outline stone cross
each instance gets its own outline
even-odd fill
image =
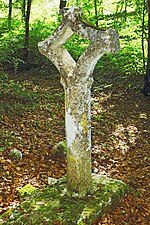
[[[38,45],[40,53],[49,58],[57,68],[61,75],[61,82],[65,91],[65,120],[66,132],[67,154],[67,187],[68,193],[72,196],[77,196],[81,197],[86,195],[90,191],[92,186],[91,169],[91,119],[90,104],[91,88],[93,81],[92,75],[95,66],[100,57],[107,53],[119,52],[119,39],[117,31],[113,29],[101,30],[87,24],[82,21],[82,17],[83,13],[81,8],[77,7],[72,7],[63,14],[62,22],[52,35],[45,40],[39,43]],[[76,63],[69,53],[63,46],[66,42],[74,33],[78,34],[81,37],[90,41],[89,46],[82,54]]]

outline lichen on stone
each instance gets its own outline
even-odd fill
[[[61,74],[61,82],[65,91],[65,116],[67,151],[67,183],[68,191],[76,194],[80,196],[86,195],[91,188],[91,136],[90,98],[91,88],[93,80],[92,75],[95,66],[100,57],[107,53],[111,53],[119,51],[119,38],[118,33],[115,29],[101,30],[89,25],[89,24],[82,21],[83,13],[82,9],[79,7],[72,7],[63,14],[62,22],[61,23],[51,36],[44,41],[39,43],[39,51],[53,62]],[[69,53],[63,46],[66,42],[74,33],[90,41],[89,47],[84,51],[76,62],[74,60]]]
[[[21,196],[30,195],[34,193],[36,189],[36,188],[34,187],[30,184],[26,184],[25,186],[20,189],[19,188],[19,193]]]

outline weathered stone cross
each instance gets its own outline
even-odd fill
[[[60,72],[61,76],[61,82],[65,91],[65,119],[66,131],[67,153],[67,187],[69,195],[85,196],[91,189],[92,184],[91,171],[91,121],[90,102],[91,88],[93,81],[92,73],[96,64],[100,57],[106,53],[113,53],[119,51],[119,39],[117,31],[113,29],[109,29],[105,31],[93,27],[81,21],[82,15],[82,9],[78,7],[73,7],[63,14],[62,22],[50,37],[38,44],[39,50],[40,52],[51,60]],[[76,63],[69,53],[63,46],[66,42],[74,33],[75,33],[91,42],[88,48],[82,53],[77,62]]]

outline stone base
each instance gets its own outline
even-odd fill
[[[19,225],[24,224],[34,224],[38,225],[47,224],[74,225],[72,224],[83,225],[92,224],[93,221],[101,217],[109,211],[113,209],[120,200],[127,192],[127,185],[122,182],[118,180],[112,179],[97,175],[93,175],[93,189],[91,194],[83,198],[74,198],[68,197],[66,187],[66,178],[62,178],[54,181],[54,179],[48,179],[53,182],[49,182],[49,186],[42,191],[36,191],[33,195],[29,197],[18,207],[11,212],[5,213],[2,217],[5,222],[6,216],[8,221],[2,224],[15,224]]]

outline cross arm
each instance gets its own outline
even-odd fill
[[[52,35],[43,41],[39,42],[38,45],[39,50],[41,54],[42,54],[49,58],[57,68],[61,74],[65,76],[66,74],[71,75],[73,72],[74,68],[76,64],[74,60],[66,49],[61,46],[72,36],[73,32],[74,33],[68,25],[64,23],[60,23],[62,24],[56,29]]]
[[[119,43],[119,37],[118,32],[114,29],[109,29],[105,31],[96,28],[83,22],[82,19],[83,12],[81,8],[77,7],[72,7],[63,14],[62,22],[60,25],[49,38],[39,43],[38,47],[41,53],[46,56],[52,61],[59,71],[64,78],[70,77],[74,77],[80,75],[80,77],[85,76],[88,78],[92,73],[97,62],[102,55],[106,53],[111,53],[118,52],[120,48]],[[89,40],[91,43],[89,47],[83,52],[76,63],[67,50],[63,46],[66,42],[73,34],[73,32],[84,38]]]

